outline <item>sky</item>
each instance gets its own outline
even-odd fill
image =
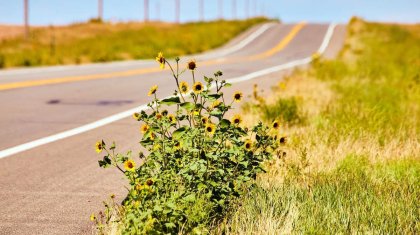
[[[236,1],[237,7],[237,18],[247,18],[246,2],[249,1],[249,15],[253,16],[262,14],[274,18],[278,18],[285,22],[296,22],[304,20],[310,22],[331,22],[344,23],[348,21],[352,15],[356,15],[368,20],[376,21],[395,22],[420,23],[420,0],[203,0],[205,8],[204,20],[211,20],[219,17],[219,2],[222,2],[223,16],[227,19],[233,18],[232,2]],[[97,16],[97,8],[98,0],[29,0],[29,17],[31,25],[60,25],[84,21]],[[144,18],[143,0],[104,0],[104,19],[112,21],[138,21]],[[23,24],[23,0],[0,0],[0,24]],[[175,21],[175,0],[149,0],[150,20]],[[200,20],[198,6],[200,0],[181,0],[181,22]]]

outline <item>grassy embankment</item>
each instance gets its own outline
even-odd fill
[[[5,38],[0,41],[0,68],[26,66],[74,64],[123,60],[152,58],[159,51],[164,51],[167,57],[181,56],[186,54],[199,53],[220,46],[250,27],[267,20],[263,18],[257,18],[243,21],[220,21],[180,24],[158,23],[121,23],[117,24],[105,23],[84,23],[61,27],[37,28],[32,31],[30,40],[25,41],[22,37]]]
[[[311,68],[303,71],[296,71],[275,89],[275,96],[246,105],[244,110],[257,116],[258,112],[268,121],[281,116],[284,121],[284,133],[288,136],[287,155],[282,159],[272,163],[267,174],[261,175],[258,180],[258,185],[241,201],[242,205],[234,210],[225,224],[231,234],[282,234],[286,233],[337,234],[363,233],[374,234],[420,234],[420,53],[420,25],[405,26],[369,23],[353,18],[348,27],[348,33],[345,46],[337,59],[329,61],[315,60]]]

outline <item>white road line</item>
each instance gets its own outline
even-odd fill
[[[131,109],[99,120],[73,129],[56,134],[33,141],[10,148],[0,151],[0,158],[4,158],[31,149],[50,143],[73,136],[92,130],[97,128],[120,120],[126,118],[130,116],[135,112],[148,109],[146,104]],[[235,78],[230,79],[226,80],[231,83],[237,83],[249,80],[266,75],[271,73],[280,71],[292,68],[298,66],[307,64],[311,62],[311,57],[306,57],[306,58],[289,62],[284,64],[265,69],[255,72],[251,73],[247,75]],[[333,35],[334,30],[336,26],[335,24],[331,24],[328,29],[322,43],[320,48],[318,49],[318,53],[323,54],[330,42]]]
[[[208,56],[203,56],[202,59],[207,59],[210,57],[220,57],[225,56],[229,54],[231,54],[242,49],[253,41],[260,36],[267,30],[275,25],[275,23],[267,23],[269,24],[265,24],[262,26],[257,30],[240,42],[234,46],[226,49],[214,54],[210,53],[209,54]]]
[[[329,45],[333,35],[334,31],[334,30],[336,27],[337,26],[336,23],[331,23],[333,24],[330,24],[327,30],[326,34],[322,43],[319,49],[318,48],[318,53],[320,54],[324,54],[328,46]]]

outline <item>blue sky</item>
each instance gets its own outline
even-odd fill
[[[305,20],[312,22],[346,22],[353,15],[357,15],[369,20],[393,22],[420,22],[420,0],[236,0],[239,18],[245,17],[245,2],[250,1],[250,13],[255,14],[264,11],[266,15],[281,19],[286,22],[293,22]],[[84,21],[97,15],[97,0],[30,0],[30,23],[36,25],[46,25],[53,24],[58,25]],[[143,0],[104,0],[104,16],[105,20],[126,21],[143,19]],[[0,24],[22,24],[23,18],[23,0],[0,0]],[[159,19],[167,21],[174,21],[174,0],[150,0],[150,19]],[[199,0],[181,0],[181,21],[193,21],[199,19],[198,6]],[[205,19],[210,20],[218,17],[218,0],[205,0]],[[232,0],[222,0],[225,18],[232,18]]]

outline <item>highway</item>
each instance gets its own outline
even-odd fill
[[[109,142],[115,140],[119,151],[124,152],[131,149],[135,152],[141,149],[138,143],[140,139],[139,124],[130,117],[135,110],[139,111],[150,100],[146,93],[152,85],[159,85],[158,94],[162,98],[173,93],[174,83],[168,70],[160,70],[158,64],[153,60],[147,60],[73,66],[65,66],[19,69],[0,71],[0,220],[0,234],[91,234],[90,214],[102,209],[102,203],[110,194],[115,193],[119,199],[125,195],[124,182],[120,173],[112,169],[100,169],[97,162],[99,157],[94,150],[94,145],[97,140],[103,139]],[[271,87],[281,80],[283,75],[298,66],[306,66],[310,61],[311,55],[318,51],[330,58],[335,56],[343,44],[346,30],[344,25],[300,23],[296,24],[269,23],[254,27],[220,48],[203,54],[181,58],[182,67],[191,58],[196,59],[198,66],[197,77],[210,76],[217,70],[223,71],[224,77],[234,83],[230,92],[241,90],[247,95],[252,93],[252,85],[256,83],[268,93]],[[191,77],[185,76],[189,82]]]

